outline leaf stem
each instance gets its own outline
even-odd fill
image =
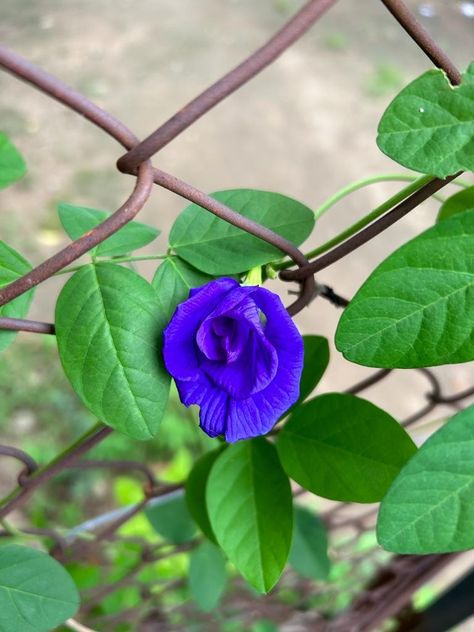
[[[10,522],[5,519],[1,519],[0,524],[4,529],[6,533],[15,538],[22,539],[22,538],[29,539],[35,539],[35,535],[28,534],[22,531]]]
[[[95,265],[102,263],[120,263],[140,261],[165,259],[169,255],[165,254],[158,255],[129,256],[127,256],[102,259],[93,258],[91,263]],[[54,276],[74,272],[89,264],[82,264],[80,265],[71,267],[60,270],[56,272]]]

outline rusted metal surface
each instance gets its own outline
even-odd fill
[[[428,32],[418,21],[403,0],[382,0],[383,3],[399,23],[433,63],[437,67],[444,70],[451,83],[456,86],[461,83],[462,75],[451,60],[432,38]]]
[[[334,4],[336,0],[310,0],[285,26],[264,45],[235,68],[221,78],[180,110],[137,146],[119,159],[118,168],[122,171],[133,174],[138,165],[152,156],[211,109],[258,74],[276,59],[297,40]]]

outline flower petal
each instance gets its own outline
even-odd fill
[[[210,360],[202,361],[201,368],[217,386],[222,388],[235,399],[246,399],[251,395],[263,390],[269,385],[276,375],[278,366],[278,357],[277,352],[264,336],[252,329],[241,354],[235,361],[228,363]]]
[[[198,380],[175,380],[181,402],[188,407],[193,404],[200,405],[200,426],[209,436],[213,437],[224,434],[226,428],[229,396],[221,389],[214,387],[210,381],[203,374]]]
[[[223,434],[229,442],[266,434],[298,398],[303,361],[303,344],[301,336],[277,295],[261,287],[240,286],[233,279],[223,278],[212,282],[190,293],[190,298],[179,306],[165,331],[164,354],[166,367],[175,379],[181,400],[187,406],[194,404],[200,406],[200,426],[211,437]],[[262,312],[265,318],[262,323]]]
[[[217,360],[223,362],[232,362],[239,357],[246,344],[249,334],[249,325],[245,321],[225,316],[218,316],[215,318],[208,318],[202,323],[197,332],[196,341],[201,352],[210,360]]]
[[[253,298],[266,317],[265,336],[277,351],[279,362],[279,369],[275,379],[285,385],[285,389],[288,393],[289,406],[297,400],[299,395],[299,387],[304,359],[304,349],[302,336],[286,310],[279,296],[261,286],[253,296]]]
[[[239,284],[234,280],[229,278],[220,278],[205,285],[190,298],[178,306],[170,322],[164,331],[163,358],[168,371],[175,379],[191,379],[196,378],[199,372],[198,367],[198,358],[196,352],[195,336],[202,321],[208,316],[209,312],[215,309],[227,293]]]
[[[267,317],[265,332],[266,339],[276,348],[278,356],[278,368],[274,378],[265,389],[244,400],[230,399],[225,437],[228,442],[233,442],[238,440],[265,434],[270,431],[278,420],[291,406],[298,399],[301,374],[303,366],[303,342],[301,336],[278,296],[263,288],[259,288],[252,298]]]

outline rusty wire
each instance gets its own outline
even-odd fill
[[[90,433],[88,437],[78,444],[60,459],[54,461],[46,467],[36,469],[27,476],[23,476],[19,482],[19,487],[0,504],[0,519],[2,519],[15,509],[22,505],[32,492],[55,476],[59,472],[63,469],[68,467],[96,445],[112,432],[112,429],[108,427],[102,427]]]
[[[6,456],[14,458],[20,461],[24,466],[18,476],[18,484],[23,485],[28,477],[38,469],[38,465],[34,459],[24,451],[18,448],[11,446],[0,445],[0,456]]]
[[[9,302],[66,267],[81,256],[113,234],[136,216],[148,199],[153,182],[195,203],[232,224],[262,239],[278,248],[300,266],[308,263],[303,254],[289,241],[267,228],[241,215],[192,186],[171,175],[152,167],[149,162],[143,162],[138,169],[138,176],[134,190],[124,205],[102,223],[38,266],[31,271],[0,290],[0,306]],[[0,66],[17,77],[27,82],[86,118],[127,148],[138,146],[138,140],[132,132],[119,121],[57,78],[31,64],[15,53],[0,46]],[[302,285],[301,295],[287,310],[293,316],[309,302],[315,291],[315,279],[310,279]],[[318,3],[324,0],[312,0]]]
[[[457,176],[441,180],[435,179],[373,223],[326,254],[311,262],[291,243],[267,228],[246,218],[187,183],[152,166],[149,160],[157,152],[207,112],[269,65],[300,37],[334,4],[336,0],[310,0],[279,32],[253,54],[185,106],[141,142],[123,123],[53,76],[31,64],[12,51],[0,47],[0,66],[17,78],[22,79],[87,119],[117,141],[127,152],[118,161],[117,168],[136,177],[132,193],[124,204],[105,221],[22,277],[0,289],[0,306],[4,305],[63,269],[132,220],[146,204],[154,183],[198,205],[226,221],[276,247],[298,266],[298,270],[287,270],[280,273],[281,280],[300,282],[300,296],[288,309],[291,315],[296,314],[318,294],[324,296],[333,290],[315,284],[314,273],[337,261],[379,234]],[[113,539],[121,526],[145,507],[155,497],[174,493],[179,486],[159,485],[150,469],[138,463],[80,460],[91,448],[111,433],[112,429],[103,427],[92,433],[63,457],[42,468],[25,452],[9,446],[0,446],[0,455],[19,459],[25,466],[18,478],[19,487],[7,497],[0,508],[0,519],[19,507],[39,487],[65,468],[108,468],[119,471],[134,469],[146,477],[143,501],[110,522],[97,535],[97,541]],[[421,566],[418,556],[397,556],[393,562],[395,582],[387,598],[380,591],[375,594],[385,602],[384,618],[397,611],[417,586],[445,563],[450,556],[427,556]],[[401,0],[381,0],[387,8],[434,64],[445,71],[452,84],[459,84],[462,76],[452,62],[417,21]],[[431,385],[422,407],[402,423],[409,425],[431,412],[440,404],[458,407],[460,403],[474,395],[474,387],[455,394],[443,394],[439,380],[427,368],[421,371]],[[369,630],[376,620],[381,623],[381,609],[373,609],[374,589],[379,589],[376,580],[353,606],[350,616],[365,622],[356,630]],[[0,318],[0,329],[54,334],[54,324],[18,319]],[[348,393],[359,393],[386,378],[392,371],[381,370],[347,389]],[[351,519],[335,520],[346,504],[340,503],[326,513],[325,518],[332,529],[351,527]],[[52,537],[61,550],[72,544],[51,530],[36,530],[37,534]],[[402,559],[415,558],[416,576],[410,583],[399,567],[413,567]],[[366,526],[366,520],[374,513],[371,509],[366,515],[352,518],[352,525],[359,534]],[[339,297],[338,305],[343,306],[348,302]],[[368,619],[366,606],[368,602],[372,613]],[[393,599],[394,590],[399,592],[398,600]]]
[[[180,110],[137,146],[119,159],[117,165],[120,170],[129,173],[134,173],[138,165],[151,157],[221,101],[241,87],[279,57],[282,53],[296,41],[334,4],[336,0],[310,0],[293,18],[288,21],[282,29],[260,48],[243,62],[212,85]]]
[[[382,0],[383,3],[390,12],[432,62],[437,67],[444,70],[451,83],[454,85],[460,84],[462,80],[462,75],[447,55],[437,44],[426,30],[418,21],[403,0]]]

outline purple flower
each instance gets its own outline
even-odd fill
[[[174,377],[181,400],[186,406],[193,404],[200,405],[200,426],[210,436],[225,435],[226,441],[231,442],[268,433],[281,415],[297,400],[303,363],[303,342],[301,336],[278,296],[269,290],[256,286],[241,286],[231,278],[220,278],[190,292],[190,298],[178,306],[164,333],[164,359],[167,370]]]

